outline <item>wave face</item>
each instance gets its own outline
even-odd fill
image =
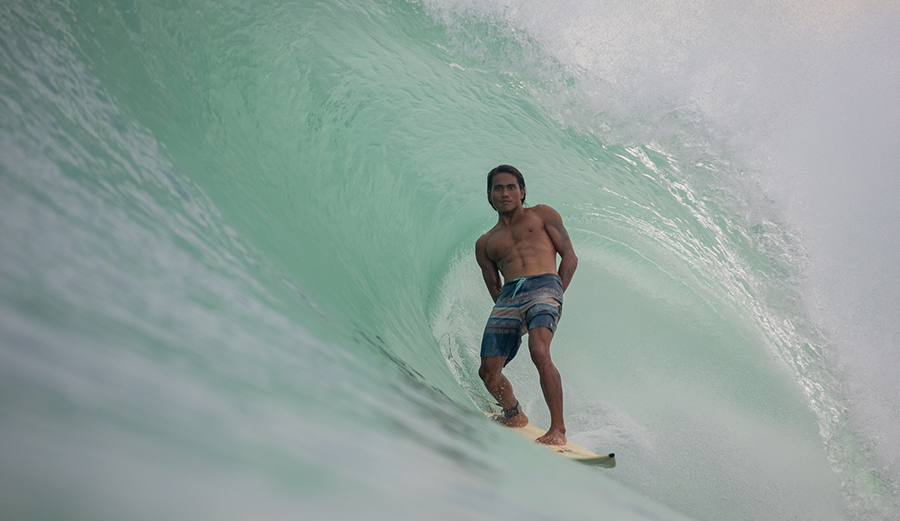
[[[0,5],[0,250],[0,505],[14,519],[511,519],[880,520],[898,516],[900,461],[896,355],[895,275],[871,275],[840,247],[842,237],[873,237],[868,219],[851,219],[843,236],[832,233],[839,216],[812,211],[837,196],[843,208],[891,208],[876,187],[900,190],[880,166],[900,163],[874,153],[877,177],[859,177],[857,191],[813,190],[807,168],[823,158],[807,130],[826,101],[843,99],[831,51],[890,42],[855,71],[883,75],[868,94],[879,101],[897,76],[877,61],[895,51],[896,7],[706,2],[627,4],[566,1],[550,12],[538,1],[263,0],[259,2],[10,0]],[[483,191],[486,172],[501,162],[515,164],[526,174],[529,204],[550,204],[562,214],[581,260],[552,349],[563,378],[569,438],[596,451],[616,451],[621,466],[611,471],[575,466],[485,421],[479,410],[491,407],[477,376],[479,338],[491,304],[471,252],[476,238],[496,221]],[[532,364],[521,355],[507,372],[534,424],[549,422]],[[860,249],[884,260],[893,246],[859,240]],[[838,114],[855,114],[858,107],[838,102]],[[859,318],[861,301],[878,309]]]

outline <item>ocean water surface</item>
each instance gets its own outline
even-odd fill
[[[0,509],[13,520],[197,519],[836,520],[900,520],[900,259],[898,126],[900,122],[900,10],[894,2],[589,1],[479,0],[263,0],[256,3],[195,0],[6,0],[0,10]],[[569,438],[595,451],[617,453],[616,470],[574,465],[483,419],[492,406],[477,376],[479,337],[492,304],[474,260],[473,242],[497,220],[485,197],[485,175],[500,162],[514,164],[525,173],[529,204],[550,204],[562,214],[580,260],[552,350],[563,379]],[[534,367],[521,355],[507,371],[533,424],[549,424]]]

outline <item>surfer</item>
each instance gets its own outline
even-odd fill
[[[523,427],[529,423],[502,370],[516,354],[521,343],[521,336],[528,332],[528,350],[538,371],[542,390],[551,418],[550,429],[536,441],[550,445],[561,445],[567,443],[563,415],[563,394],[560,374],[551,359],[549,349],[562,309],[563,293],[568,286],[576,269],[578,260],[559,213],[549,206],[524,207],[526,191],[524,178],[518,169],[509,165],[500,165],[489,172],[487,179],[487,194],[489,202],[498,214],[498,223],[476,241],[476,260],[481,268],[484,281],[495,304],[487,323],[482,340],[479,375],[487,389],[503,409],[503,413],[496,418],[499,423],[512,427]],[[560,254],[560,264],[555,263]],[[505,284],[501,285],[501,273]]]

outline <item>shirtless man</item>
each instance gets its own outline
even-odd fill
[[[510,383],[501,370],[516,354],[521,343],[521,336],[528,332],[528,346],[532,360],[537,368],[544,397],[550,412],[551,424],[546,434],[536,441],[551,445],[561,445],[566,443],[563,415],[563,395],[560,375],[551,360],[549,349],[562,308],[563,292],[568,286],[576,269],[578,261],[559,213],[545,204],[525,209],[525,183],[522,174],[512,166],[500,165],[487,174],[488,201],[498,213],[498,223],[476,241],[476,257],[486,285],[495,304],[487,323],[482,342],[479,374],[487,389],[504,410],[498,422],[511,427],[522,427],[529,423],[514,394]],[[561,259],[557,269],[557,253]],[[501,286],[501,272],[505,283]]]

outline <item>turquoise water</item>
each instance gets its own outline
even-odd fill
[[[8,519],[440,519],[897,520],[900,476],[897,301],[895,176],[897,8],[880,4],[749,6],[724,2],[618,4],[427,0],[183,2],[7,0],[0,7],[0,506]],[[581,260],[552,349],[564,383],[569,438],[595,451],[616,451],[620,466],[613,470],[578,467],[483,420],[489,404],[476,374],[481,330],[491,305],[472,254],[475,239],[497,220],[483,192],[486,172],[498,163],[516,164],[526,175],[529,204],[550,204],[562,214]],[[528,414],[539,427],[549,422],[532,365],[522,356],[507,369]]]

